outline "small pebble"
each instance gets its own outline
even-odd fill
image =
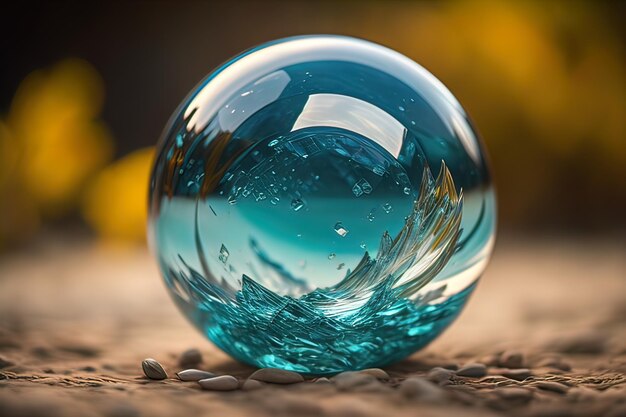
[[[522,381],[532,376],[531,370],[524,368],[518,369],[500,369],[498,374],[507,378],[512,379],[518,381]]]
[[[0,369],[6,368],[14,365],[15,364],[11,361],[5,358],[0,356]]]
[[[563,361],[562,357],[550,357],[544,359],[540,361],[535,365],[538,367],[548,367],[564,371],[570,371],[572,366],[568,363]]]
[[[561,394],[565,394],[569,390],[569,386],[553,381],[539,381],[532,385],[540,389],[548,391],[555,392]]]
[[[468,364],[460,368],[456,373],[457,376],[477,378],[484,377],[487,373],[487,369],[484,364],[476,363]]]
[[[263,388],[266,384],[260,381],[253,379],[247,379],[243,384],[241,388],[241,389],[245,391],[249,391],[258,389]]]
[[[167,374],[159,362],[151,358],[148,358],[142,361],[142,368],[144,373],[146,377],[152,380],[162,380],[168,378]]]
[[[440,367],[445,369],[455,371],[459,369],[459,368],[458,364],[454,363],[447,363],[440,366]]]
[[[499,366],[507,368],[523,368],[525,363],[523,353],[516,351],[505,351],[500,357],[499,362]]]
[[[203,379],[207,379],[215,377],[216,375],[210,372],[200,370],[196,369],[186,369],[176,374],[181,381],[198,381]]]
[[[372,383],[377,380],[375,377],[369,374],[351,371],[346,371],[348,372],[343,372],[334,376],[332,380],[336,385],[339,390],[352,390],[356,388],[362,387]]]
[[[372,376],[379,380],[389,380],[390,378],[389,374],[385,371],[379,368],[367,368],[369,369],[365,369],[357,371],[358,373],[367,374]]]
[[[437,385],[424,378],[418,377],[410,377],[403,381],[400,385],[398,389],[402,396],[408,399],[419,399],[427,402],[438,403],[446,399],[445,391]]]
[[[302,382],[305,380],[299,373],[273,368],[264,368],[256,371],[248,378],[253,379],[260,381],[279,384],[290,384]]]
[[[197,349],[193,348],[187,350],[182,353],[179,359],[178,363],[180,367],[184,368],[188,368],[193,367],[201,363],[202,363],[202,353]]]
[[[317,378],[314,382],[316,384],[332,384],[332,383],[328,378],[324,377],[319,377],[321,378]]]
[[[217,391],[230,391],[235,390],[239,388],[239,384],[238,380],[234,377],[230,375],[224,375],[200,380],[199,379],[198,383],[203,389]]]
[[[31,349],[31,353],[35,356],[42,359],[47,359],[51,357],[52,355],[51,351],[47,347],[37,346]]]
[[[435,367],[429,371],[428,376],[427,374],[427,379],[439,385],[444,385],[448,383],[455,373],[455,372],[450,370],[439,367]]]
[[[499,366],[500,360],[500,354],[492,354],[481,358],[480,363],[482,363],[489,367]]]

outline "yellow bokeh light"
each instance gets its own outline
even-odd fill
[[[87,187],[82,206],[82,213],[87,222],[104,238],[115,241],[144,242],[147,217],[147,197],[150,169],[154,153],[154,148],[145,148],[134,152],[105,168]]]
[[[87,179],[105,165],[112,156],[113,142],[105,126],[96,119],[102,105],[103,93],[102,81],[96,71],[85,61],[73,59],[61,62],[48,71],[36,71],[29,75],[20,85],[12,103],[7,121],[8,126],[15,138],[14,145],[19,154],[16,174],[25,190],[35,202],[43,215],[52,216],[62,214],[71,209]]]

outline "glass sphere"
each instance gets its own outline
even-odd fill
[[[433,340],[457,316],[486,266],[494,240],[495,208],[494,195],[482,145],[461,106],[443,84],[421,66],[397,52],[363,40],[337,36],[303,36],[274,41],[246,51],[215,70],[192,91],[172,117],[159,144],[150,186],[149,238],[169,292],[183,313],[217,346],[240,361],[259,367],[274,367],[310,374],[327,374],[384,365],[404,358]]]

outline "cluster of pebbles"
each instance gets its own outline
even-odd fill
[[[240,380],[233,375],[218,375],[201,369],[189,368],[176,373],[178,380],[185,382],[197,382],[202,389],[216,391],[251,390],[261,388],[268,384],[275,384],[284,385],[301,383],[332,384],[336,385],[339,390],[346,390],[371,384],[375,381],[387,381],[391,379],[387,372],[378,368],[374,368],[357,371],[342,372],[330,378],[322,377],[306,380],[300,373],[274,368],[263,368],[257,370],[244,380]],[[163,380],[168,378],[168,374],[160,363],[150,357],[141,362],[144,374],[150,380]]]
[[[184,353],[179,360],[179,367],[194,366],[180,371],[176,375],[179,381],[196,383],[204,390],[217,391],[254,390],[278,385],[297,384],[326,385],[340,392],[394,393],[407,400],[417,400],[424,403],[437,404],[485,405],[492,409],[501,410],[530,404],[533,399],[544,400],[557,397],[568,398],[564,403],[589,403],[599,391],[625,382],[608,379],[603,382],[600,378],[588,382],[564,375],[571,370],[571,366],[560,356],[551,356],[532,361],[533,369],[542,371],[536,374],[530,367],[524,355],[516,351],[507,351],[486,357],[475,363],[451,364],[400,376],[378,368],[343,372],[330,377],[305,378],[299,373],[273,368],[258,369],[246,378],[238,378],[232,375],[220,375],[196,368],[203,361],[199,351],[193,349]],[[155,359],[145,359],[142,364],[145,376],[150,379],[161,380],[169,377],[164,369]],[[623,407],[626,413],[626,396],[623,400],[612,401]],[[591,384],[598,384],[597,389],[589,388]],[[622,390],[618,396],[626,392]]]

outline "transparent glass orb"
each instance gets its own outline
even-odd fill
[[[457,316],[487,264],[494,238],[495,208],[494,196],[482,146],[459,102],[431,73],[401,54],[367,41],[338,36],[303,36],[271,42],[246,51],[215,70],[192,91],[172,117],[159,144],[150,187],[150,241],[168,289],[179,308],[212,342],[236,359],[255,366],[281,368],[309,374],[326,374],[388,364],[408,356],[435,338]]]

